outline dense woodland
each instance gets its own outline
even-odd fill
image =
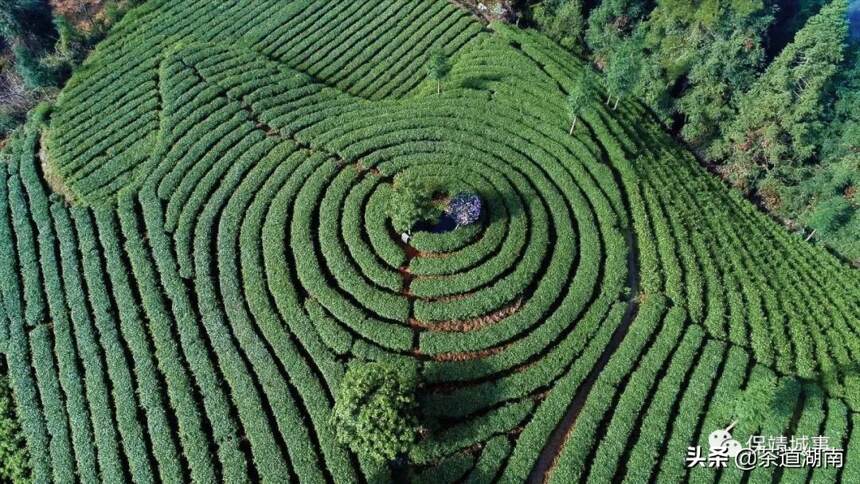
[[[809,240],[821,240],[851,260],[860,260],[860,217],[856,187],[860,181],[860,63],[860,2],[817,0],[655,0],[547,0],[524,7],[526,18],[569,50],[592,61],[619,96],[634,96],[646,102],[660,120],[728,181],[787,222],[790,228]]]

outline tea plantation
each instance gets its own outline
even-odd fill
[[[842,262],[784,230],[703,170],[635,100],[623,100],[613,111],[597,73],[541,35],[501,24],[482,24],[445,0],[152,0],[128,14],[70,81],[54,105],[38,110],[5,150],[0,181],[0,337],[35,482],[384,482],[399,477],[338,445],[328,418],[348,362],[379,359],[418,369],[421,437],[409,454],[406,477],[413,482],[772,482],[860,482],[860,275]],[[709,432],[730,425],[737,401],[753,383],[775,390],[763,418],[740,421],[734,435],[824,435],[846,452],[844,467],[731,469],[687,468],[687,446],[707,445]],[[416,231],[407,247],[390,227],[386,209],[394,176],[404,172],[450,189],[479,193],[486,207],[479,223],[443,233]],[[426,59],[437,49],[449,56],[452,68],[440,92],[427,76]],[[572,135],[564,98],[577,86],[592,94]]]

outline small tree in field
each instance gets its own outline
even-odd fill
[[[346,445],[358,455],[378,463],[392,462],[407,453],[418,437],[417,405],[415,394],[417,379],[414,371],[404,371],[401,366],[380,362],[351,364],[342,380],[331,419],[331,424],[340,443]]]
[[[582,110],[587,104],[589,100],[589,94],[584,80],[580,79],[574,86],[569,93],[566,99],[566,106],[572,123],[569,132],[570,135],[572,135],[576,126],[578,117]]]
[[[409,233],[415,224],[422,221],[435,219],[438,215],[438,211],[433,203],[432,196],[433,192],[432,187],[416,178],[405,174],[395,177],[392,191],[388,206],[388,213],[393,227],[399,233]]]
[[[441,87],[442,83],[447,77],[450,71],[450,65],[448,57],[440,50],[436,50],[431,53],[429,57],[428,70],[428,77],[437,83],[437,94],[441,93]]]
[[[631,91],[638,84],[641,73],[641,55],[637,50],[636,43],[632,40],[627,40],[617,49],[605,71],[607,90],[607,106],[614,95],[615,101],[612,110],[617,109],[620,99]]]

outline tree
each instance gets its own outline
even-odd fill
[[[785,190],[786,207],[782,210],[785,216],[796,218],[799,222],[812,229],[808,237],[814,236],[853,260],[860,260],[860,193],[860,152],[847,154],[840,158],[826,159],[820,165],[813,168],[812,175],[802,181],[795,187],[791,187]],[[860,136],[855,141],[860,141]]]
[[[408,452],[418,437],[417,404],[415,394],[417,379],[415,372],[403,370],[403,366],[390,363],[352,363],[342,379],[330,422],[340,443],[346,445],[358,455],[378,463],[390,462]]]
[[[573,50],[580,50],[585,28],[585,22],[581,0],[547,0],[534,7],[532,15],[535,22],[541,30],[565,48]]]
[[[762,36],[765,29],[772,21],[772,15],[763,15],[747,26],[734,22],[730,30],[716,32],[709,43],[705,45],[687,75],[689,86],[677,103],[677,111],[685,117],[681,133],[682,137],[703,153],[708,153],[714,141],[719,139],[725,126],[732,122],[738,111],[739,98],[755,81],[764,62],[764,50],[762,46]]]
[[[603,0],[591,12],[588,18],[588,28],[586,32],[586,41],[588,46],[594,53],[598,65],[602,65],[624,40],[628,38],[636,29],[640,21],[648,14],[649,2],[642,0]]]
[[[584,76],[580,76],[569,92],[566,99],[566,107],[571,120],[571,126],[569,132],[570,136],[573,134],[579,114],[581,113],[582,109],[586,107],[589,101],[590,93]]]
[[[437,83],[437,94],[441,92],[442,81],[446,79],[450,71],[450,66],[448,57],[440,50],[436,50],[430,54],[427,68],[428,76],[429,78]]]
[[[860,261],[860,177],[860,44],[852,44],[848,51],[831,93],[826,96],[835,100],[828,113],[819,156],[820,162],[805,171],[801,181],[785,191],[786,204],[781,215],[795,219],[814,230],[814,236],[850,259]]]
[[[409,233],[414,225],[421,221],[431,220],[438,217],[438,209],[434,206],[432,198],[433,190],[427,183],[407,174],[401,174],[394,178],[393,187],[388,205],[388,214],[395,230],[400,233]]]
[[[607,87],[607,99],[606,104],[608,105],[612,98],[615,97],[615,103],[612,110],[616,109],[621,98],[629,93],[630,91],[637,83],[641,74],[641,55],[637,47],[637,43],[635,39],[628,39],[621,44],[618,49],[613,55],[611,60],[605,70],[605,74]]]
[[[832,0],[797,33],[793,42],[787,46],[739,101],[739,114],[726,131],[719,152],[741,177],[734,182],[741,185],[752,184],[761,173],[783,164],[797,165],[810,159],[819,149],[826,106],[824,95],[841,61],[848,30],[846,18],[847,0]]]
[[[734,75],[737,69],[746,67],[748,56],[754,60],[760,49],[761,38],[772,19],[770,7],[766,8],[761,0],[658,0],[656,6],[645,20],[640,23],[634,35],[641,35],[640,49],[643,61],[642,77],[634,89],[635,95],[647,104],[667,124],[672,122],[672,116],[679,111],[678,98],[698,87],[687,106],[694,117],[700,113],[697,107],[706,112],[723,113],[723,96],[733,95],[722,74]],[[743,86],[744,91],[753,82],[750,78]],[[694,82],[692,78],[694,70],[699,78]],[[754,74],[758,74],[758,66],[755,66]],[[706,104],[693,104],[704,100]]]
[[[13,49],[16,70],[23,80],[28,89],[37,89],[51,86],[56,84],[56,72],[47,65],[42,63],[31,50],[17,44]]]
[[[848,222],[855,210],[850,200],[843,195],[829,197],[817,203],[806,220],[809,226],[822,237],[827,237],[834,234]]]
[[[823,160],[834,163],[847,157],[860,154],[860,43],[854,42],[850,46],[846,53],[845,58],[838,74],[833,83],[833,89],[827,94],[827,98],[833,98],[834,102],[828,113],[827,129],[823,137],[821,156]]]
[[[79,30],[64,15],[54,15],[54,24],[57,30],[59,37],[55,48],[56,56],[73,64],[77,64],[82,61],[86,50],[86,40]]]

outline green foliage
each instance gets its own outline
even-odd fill
[[[857,62],[860,52],[856,43],[847,48],[845,59],[838,74],[833,80],[827,94],[836,100],[826,106],[826,122],[818,139],[821,144],[816,164],[808,164],[793,170],[782,170],[781,175],[773,184],[780,197],[779,214],[798,221],[815,231],[814,238],[821,241],[854,261],[860,258],[860,220],[858,216],[858,200],[855,195],[860,179],[860,157],[858,150],[860,143],[860,67]]]
[[[408,370],[389,363],[373,362],[369,363],[353,363],[347,370],[341,382],[330,422],[336,430],[338,441],[363,457],[378,463],[390,462],[399,456],[407,454],[417,439],[418,425],[416,414],[417,405],[415,395],[417,382],[416,375]]]
[[[591,50],[603,63],[611,61],[615,52],[619,47],[636,29],[639,23],[648,13],[648,2],[641,0],[604,0],[599,3],[597,7],[592,10],[588,18],[588,28],[586,34],[586,41]]]
[[[812,212],[808,217],[807,224],[825,237],[832,235],[837,232],[849,222],[856,208],[844,195],[842,196],[837,196],[817,202]]]
[[[47,0],[0,0],[0,35],[11,48],[13,53],[15,69],[29,89],[36,89],[56,85],[58,73],[42,62],[42,58],[53,49],[53,45],[57,36],[53,24],[49,6]]]
[[[636,89],[637,93],[662,119],[667,120],[678,111],[696,117],[700,109],[707,116],[714,116],[732,108],[733,97],[747,89],[753,79],[743,79],[747,75],[757,75],[760,52],[765,30],[772,20],[769,9],[759,0],[727,2],[711,1],[698,2],[668,0],[658,2],[646,21],[640,23],[637,33],[642,36],[640,55],[645,66],[644,74]],[[695,141],[706,145],[719,132],[709,133],[696,132],[701,137]],[[695,96],[685,107],[680,105],[683,97],[691,94]],[[718,127],[721,120],[712,120]],[[691,121],[685,118],[685,125]]]
[[[808,179],[834,168],[844,157],[856,152],[851,141],[858,138],[857,75],[856,47],[850,48],[843,62],[841,54],[845,40],[845,1],[804,1],[785,9],[761,0],[706,1],[662,0],[652,3],[624,0],[600,0],[590,11],[585,39],[585,52],[565,35],[564,27],[575,29],[579,22],[562,18],[581,9],[561,10],[577,2],[541,2],[530,9],[539,28],[569,50],[591,57],[597,67],[608,74],[607,87],[611,98],[619,88],[645,102],[663,123],[673,128],[700,156],[715,164],[726,164],[721,173],[736,185],[766,201],[767,206],[781,216],[805,224],[812,207],[803,185],[819,184]],[[851,258],[857,258],[850,242],[851,232],[833,227],[825,237],[818,231],[818,238]],[[835,213],[836,201],[827,204],[829,213]],[[822,221],[833,217],[821,215],[816,226],[823,227]],[[843,228],[852,223],[839,216]]]
[[[619,44],[609,64],[605,69],[605,73],[607,93],[607,105],[614,96],[615,100],[613,110],[616,109],[621,98],[627,96],[639,81],[641,74],[642,67],[638,47],[639,41],[634,38],[623,41]]]
[[[27,112],[40,102],[56,94],[55,87],[63,84],[95,45],[104,38],[107,32],[129,9],[142,3],[138,0],[108,0],[99,2],[72,0],[56,2],[45,0],[0,0],[0,36],[11,53],[11,62],[3,68],[13,67],[15,72],[4,72],[4,104],[0,110],[0,136],[4,137],[23,122]],[[84,26],[76,26],[71,19],[80,21],[80,17],[85,17]]]
[[[811,157],[820,147],[819,137],[825,112],[824,95],[843,58],[843,48],[847,34],[846,11],[848,3],[844,0],[834,0],[800,30],[792,43],[786,47],[739,101],[739,115],[725,132],[722,152],[733,171],[734,181],[744,187],[755,181],[762,171],[785,164],[797,164]]]
[[[743,426],[749,428],[754,428],[767,419],[774,403],[774,397],[777,389],[776,382],[770,379],[761,379],[750,382],[747,386],[747,388],[740,392],[734,402],[732,418],[737,420]]]
[[[815,173],[795,187],[785,189],[783,197],[786,201],[785,212],[794,216],[798,216],[801,222],[815,230],[815,236],[827,243],[852,259],[856,259],[860,253],[860,246],[857,242],[860,238],[860,220],[858,216],[860,177],[860,158],[854,154],[849,154],[841,159],[837,159],[832,163],[825,162],[815,169]]]
[[[30,481],[30,466],[28,454],[23,437],[20,425],[16,417],[15,404],[9,384],[9,378],[2,357],[0,357],[0,479],[6,482],[22,483]]]
[[[703,152],[708,152],[715,140],[719,138],[725,126],[731,122],[737,114],[739,97],[755,80],[764,61],[764,53],[761,43],[761,31],[770,21],[770,17],[765,17],[746,28],[742,24],[727,32],[717,32],[715,37],[704,47],[704,51],[691,66],[688,78],[690,87],[678,101],[678,111],[684,115],[685,122],[681,133],[685,140],[691,143]]]
[[[54,24],[59,36],[57,43],[55,47],[57,57],[62,61],[75,65],[79,64],[83,59],[86,49],[86,39],[66,17],[61,15],[54,15]]]
[[[548,0],[541,3],[533,8],[532,15],[534,21],[540,30],[564,47],[576,52],[582,50],[585,30],[585,19],[583,15],[583,9],[581,0]]]
[[[574,131],[577,119],[582,111],[589,103],[593,94],[592,94],[584,77],[580,77],[569,92],[566,98],[566,106],[571,122],[570,135]]]
[[[48,66],[42,63],[40,59],[29,49],[19,45],[14,48],[15,65],[16,70],[23,80],[25,85],[29,89],[39,89],[56,85],[56,72]]]
[[[822,142],[821,157],[824,163],[836,163],[847,158],[857,157],[860,150],[860,43],[855,41],[846,50],[846,55],[838,75],[831,85],[830,94],[835,98],[829,110],[828,117],[828,122]]]
[[[394,180],[388,203],[388,215],[394,230],[400,233],[409,233],[417,222],[431,221],[438,217],[440,211],[433,203],[433,187],[426,182],[410,175],[399,175]]]
[[[441,86],[443,81],[447,79],[451,69],[448,56],[442,50],[435,50],[429,54],[427,66],[427,74],[429,79],[436,82],[437,86],[437,93],[441,93]]]

